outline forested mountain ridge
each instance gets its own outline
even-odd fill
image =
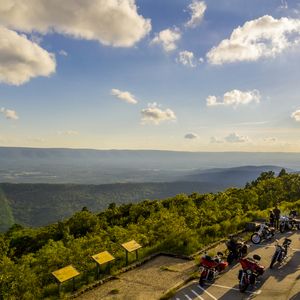
[[[119,204],[142,201],[148,199],[160,199],[174,196],[181,193],[190,194],[194,192],[201,193],[217,192],[229,187],[243,187],[248,181],[252,181],[263,171],[274,171],[277,175],[281,168],[274,166],[243,166],[245,167],[227,168],[221,168],[202,171],[196,171],[188,177],[183,178],[187,181],[173,182],[168,182],[120,183],[100,185],[58,184],[20,184],[0,183],[0,216],[3,215],[0,219],[0,232],[6,230],[14,223],[16,223],[27,226],[43,226],[63,219],[70,216],[77,211],[86,206],[92,211],[99,211],[107,208],[108,204],[112,202]]]
[[[65,219],[83,207],[87,207],[92,211],[100,211],[105,209],[112,202],[119,204],[130,203],[134,203],[148,199],[160,199],[173,196],[180,193],[187,193],[198,192],[202,193],[222,191],[226,186],[220,183],[206,182],[177,182],[167,183],[137,183],[94,185],[60,184],[18,184],[0,183],[0,205],[0,215],[8,217],[0,219],[0,232],[9,228],[13,222],[27,226],[41,226]]]
[[[90,256],[106,249],[116,257],[116,261],[113,266],[113,270],[124,265],[124,253],[119,244],[134,239],[144,246],[139,255],[143,256],[158,251],[170,251],[175,253],[188,254],[192,253],[211,242],[226,236],[242,228],[246,222],[259,218],[268,216],[268,210],[278,204],[282,211],[288,211],[292,209],[300,210],[300,174],[287,174],[283,169],[277,177],[273,172],[264,172],[255,180],[247,184],[245,188],[230,188],[222,192],[205,194],[194,193],[189,195],[182,194],[164,200],[144,201],[139,203],[118,205],[111,203],[107,209],[99,213],[95,214],[84,208],[65,221],[36,229],[24,228],[18,225],[14,225],[4,234],[0,234],[0,293],[4,299],[57,299],[57,286],[54,282],[51,272],[72,263],[82,274],[76,279],[77,288],[95,279],[95,265]],[[65,293],[72,286],[66,285]]]

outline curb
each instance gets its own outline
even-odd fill
[[[74,299],[87,292],[102,285],[107,282],[118,279],[118,275],[125,273],[134,269],[138,267],[159,256],[165,256],[170,257],[177,258],[190,261],[195,259],[195,257],[225,242],[228,238],[224,238],[211,244],[189,256],[185,255],[177,254],[166,252],[157,252],[146,257],[141,260],[134,263],[128,266],[121,268],[120,270],[116,271],[114,275],[110,275],[102,279],[92,283],[84,287],[80,290],[67,297],[67,299]],[[165,297],[169,293],[178,289],[187,283],[192,280],[190,274],[189,278],[188,278],[179,282],[162,294],[161,298]],[[240,234],[244,232],[244,229],[234,234],[235,236]],[[197,270],[195,265],[195,271]]]

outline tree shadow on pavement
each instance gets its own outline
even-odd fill
[[[300,292],[290,298],[288,299],[291,300],[299,300],[300,298]]]

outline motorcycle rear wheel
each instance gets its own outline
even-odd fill
[[[255,233],[253,235],[252,233],[251,239],[252,243],[257,244],[259,244],[261,241],[261,236],[259,234]]]

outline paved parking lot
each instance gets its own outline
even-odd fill
[[[288,259],[282,266],[274,265],[273,269],[269,269],[269,265],[272,257],[275,250],[274,245],[274,240],[270,242],[264,242],[260,245],[251,245],[249,249],[249,255],[258,254],[262,257],[261,264],[266,267],[266,271],[261,277],[261,281],[253,287],[248,289],[246,293],[240,293],[238,289],[238,283],[237,274],[240,267],[239,263],[235,265],[217,279],[214,283],[205,285],[203,288],[198,285],[198,281],[191,282],[176,293],[172,300],[189,300],[193,299],[206,300],[214,300],[218,299],[227,300],[254,299],[261,300],[265,299],[278,300],[300,300],[300,231],[295,231],[284,234],[278,233],[276,237],[281,243],[286,236],[292,239],[291,247]]]

